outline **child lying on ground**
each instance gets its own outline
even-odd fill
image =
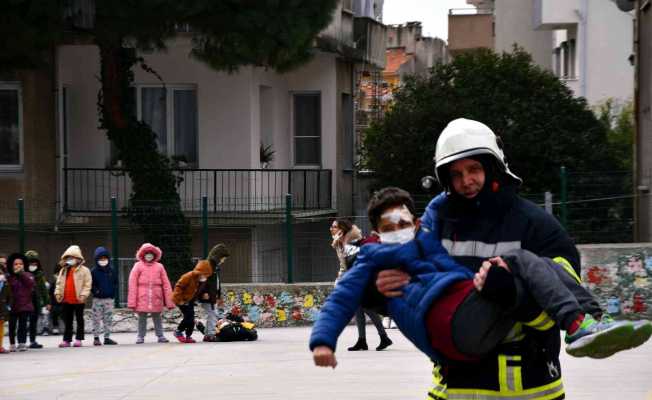
[[[215,328],[215,340],[212,341],[221,342],[244,341],[255,341],[258,337],[257,332],[253,323],[246,321],[240,316],[230,313],[225,316],[227,317],[217,320]],[[203,333],[206,331],[206,327],[200,322],[196,322],[197,329]]]
[[[379,270],[400,267],[413,277],[400,298],[387,299],[387,310],[401,331],[416,347],[435,361],[454,360],[472,360],[482,358],[504,340],[517,322],[528,322],[527,316],[538,315],[544,310],[553,321],[539,321],[549,328],[555,323],[566,332],[567,351],[570,355],[603,358],[623,350],[641,345],[652,335],[652,324],[648,321],[633,323],[629,321],[614,321],[607,317],[598,322],[583,311],[590,304],[595,306],[595,300],[579,284],[565,285],[557,273],[566,273],[555,267],[552,260],[541,258],[525,250],[511,251],[485,262],[480,272],[474,275],[470,270],[456,263],[442,246],[436,230],[419,229],[419,222],[414,216],[415,212],[413,200],[407,192],[396,188],[385,188],[374,195],[370,201],[368,213],[372,227],[381,236],[381,244],[370,244],[362,247],[355,265],[338,283],[322,308],[311,334],[310,345],[316,365],[335,367],[337,363],[334,355],[337,339],[359,305],[365,288]],[[433,200],[428,207],[436,210],[447,199],[444,193]],[[497,288],[491,282],[505,282],[505,274],[509,274],[514,285],[503,285]],[[438,303],[445,297],[448,307],[437,307]]]

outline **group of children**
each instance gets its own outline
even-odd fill
[[[85,335],[84,310],[88,299],[92,294],[93,345],[117,345],[110,337],[113,323],[113,309],[118,285],[117,274],[111,264],[110,254],[106,248],[98,247],[94,253],[94,266],[90,270],[86,265],[80,247],[73,244],[64,252],[55,268],[53,281],[47,282],[37,251],[29,250],[25,254],[15,253],[7,257],[0,254],[0,354],[44,347],[36,341],[39,317],[49,314],[51,318],[50,329],[44,328],[45,332],[57,333],[59,314],[64,322],[63,340],[58,347],[81,347]],[[169,342],[164,336],[161,314],[163,310],[178,307],[184,317],[174,334],[181,343],[194,343],[192,336],[195,324],[194,305],[199,301],[207,314],[207,331],[203,340],[209,342],[217,341],[215,329],[217,320],[215,306],[220,294],[219,281],[209,283],[208,279],[230,255],[225,244],[218,244],[211,250],[207,259],[199,261],[193,270],[183,275],[173,289],[164,266],[160,262],[162,251],[152,244],[144,243],[138,250],[136,255],[137,261],[130,272],[128,292],[128,307],[138,314],[137,344],[144,343],[148,314],[152,318],[159,344]],[[5,322],[9,323],[9,350],[3,347]],[[73,343],[73,321],[76,325]],[[27,347],[28,335],[31,343]]]

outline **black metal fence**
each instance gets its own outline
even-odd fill
[[[249,212],[220,212],[214,213],[215,201],[192,200],[202,212],[188,212],[192,228],[192,257],[202,257],[210,246],[219,242],[225,243],[233,253],[222,270],[223,282],[228,283],[309,282],[334,280],[338,265],[328,229],[336,213],[329,209],[310,209],[312,203],[301,200],[311,196],[298,196],[283,197],[273,206],[280,208],[265,212],[250,212],[251,208],[241,207]],[[121,259],[122,278],[128,275],[136,249],[145,241],[140,228],[116,212],[113,219],[100,207],[104,202],[110,205],[110,198],[102,199],[98,194],[91,203],[93,212],[101,211],[97,215],[81,213],[57,215],[57,205],[33,199],[18,202],[5,199],[0,208],[0,252],[10,253],[18,250],[35,249],[41,253],[45,265],[51,268],[69,244],[79,244],[90,263],[93,250],[100,245],[110,248],[115,258]],[[623,172],[597,173],[573,173],[568,173],[565,196],[560,189],[547,195],[543,193],[524,193],[525,197],[558,217],[576,243],[632,242],[633,206],[634,197],[631,190],[631,175]],[[347,216],[367,234],[371,231],[365,213],[366,199],[360,198],[353,216]],[[413,194],[420,215],[434,194]],[[316,189],[299,184],[292,186],[317,195]],[[164,204],[154,204],[150,208],[154,215]],[[304,182],[317,177],[310,172],[306,172],[307,179],[298,179]],[[163,248],[163,253],[172,254],[175,249]],[[86,197],[74,197],[80,202]],[[171,235],[176,230],[170,226]],[[82,196],[80,189],[75,196]]]
[[[332,208],[332,171],[324,169],[173,169],[173,173],[179,178],[178,191],[181,198],[181,203],[183,211],[198,212],[202,209],[201,198],[207,197],[209,211],[215,213],[250,212],[282,212],[285,207],[285,195],[289,193],[293,196],[294,208],[306,210],[328,209]],[[112,196],[116,198],[119,210],[128,207],[132,189],[132,184],[128,170],[107,168],[64,168],[63,208],[65,212],[107,213],[111,211],[110,200]]]

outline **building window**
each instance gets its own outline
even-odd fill
[[[294,142],[294,164],[299,166],[319,166],[321,163],[321,93],[294,93],[293,98]]]
[[[561,45],[554,50],[554,64],[555,74],[562,79],[577,79],[576,70],[576,39],[570,39],[559,44]]]
[[[560,48],[561,46],[561,51],[563,56],[562,71],[562,77],[566,79],[569,78],[569,52],[568,43],[566,42],[562,42]]]
[[[259,87],[259,121],[260,145],[264,148],[268,148],[269,150],[274,151],[274,101],[272,87],[261,85]],[[269,161],[267,165],[269,166]]]
[[[574,80],[577,76],[576,75],[576,43],[575,39],[571,39],[568,43],[568,56],[569,62],[568,77]]]
[[[557,77],[561,77],[562,73],[562,71],[561,64],[562,66],[561,47],[556,47],[554,53],[554,73]]]
[[[196,88],[189,86],[136,86],[137,118],[149,125],[156,134],[158,147],[160,152],[173,158],[189,167],[198,167],[198,110]]]
[[[2,150],[0,153],[0,170],[17,170],[22,168],[23,160],[22,150],[23,144],[23,127],[22,104],[22,89],[20,84],[8,83],[4,83],[0,82],[0,147]]]

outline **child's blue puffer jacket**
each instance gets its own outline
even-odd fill
[[[403,290],[403,297],[388,299],[388,312],[402,333],[420,350],[432,359],[441,361],[441,357],[432,349],[425,327],[425,317],[430,306],[450,285],[462,280],[472,279],[473,273],[467,268],[456,263],[448,254],[441,244],[434,218],[430,218],[427,227],[423,225],[415,240],[402,245],[370,244],[363,246],[354,265],[339,281],[322,308],[312,331],[310,341],[310,349],[323,345],[335,350],[337,339],[358,308],[365,288],[380,270],[400,267],[412,276],[411,282]],[[435,214],[437,209],[445,200],[445,194],[434,198],[427,209]]]

